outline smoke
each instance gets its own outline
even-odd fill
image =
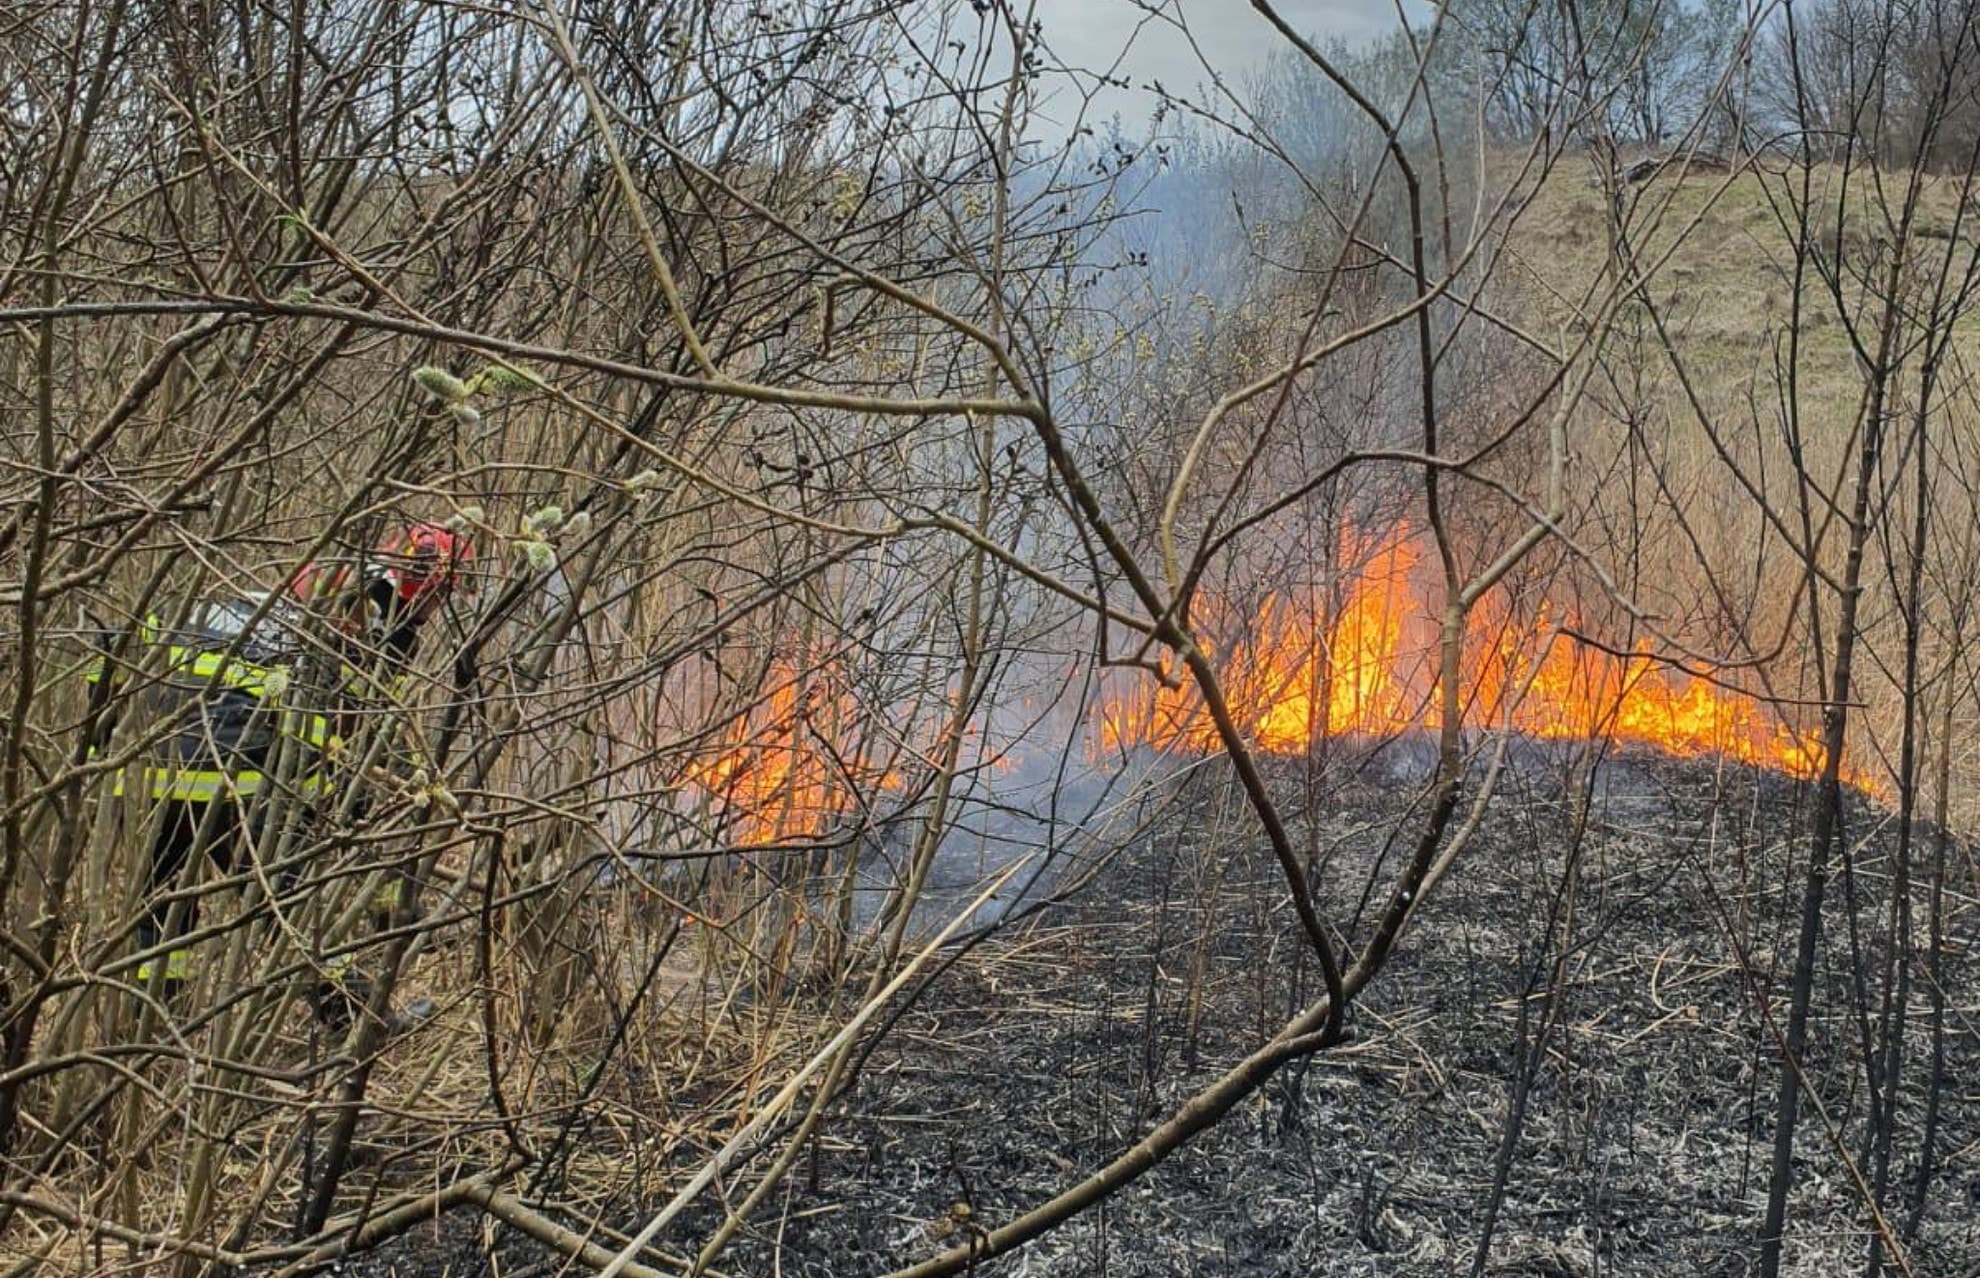
[[[977,908],[970,926],[983,927],[1049,901],[1056,892],[1075,885],[1144,829],[1172,796],[1171,779],[1191,761],[1148,749],[1108,750],[1102,746],[1091,682],[1077,663],[1057,658],[1055,675],[1042,657],[1019,661],[1008,682],[1029,690],[1026,694],[988,698],[966,734],[966,753],[949,795],[947,811],[910,931],[933,932],[1020,860],[1026,862],[1000,891]],[[866,927],[883,917],[889,903],[908,881],[932,808],[932,798],[924,794],[877,823],[861,850],[855,916]]]

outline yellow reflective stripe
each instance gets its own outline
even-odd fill
[[[187,669],[194,678],[219,679],[223,685],[261,696],[267,669],[219,653],[209,652],[192,653],[190,661],[185,660],[189,650],[176,647],[170,650],[174,665]]]
[[[145,784],[152,799],[197,802],[253,797],[261,791],[265,778],[261,772],[247,771],[231,774],[214,770],[161,769],[145,769]],[[297,792],[310,795],[326,794],[334,790],[334,781],[320,773],[310,773],[296,781],[291,788]],[[126,792],[123,776],[119,775],[113,785],[112,794],[121,798]]]
[[[194,801],[212,800],[226,791],[226,775],[218,772],[194,772],[182,770],[143,769],[143,785],[153,799],[174,799]],[[123,797],[127,791],[125,774],[119,773],[113,783],[112,792],[115,797]]]
[[[291,677],[286,667],[267,668],[221,653],[173,643],[167,650],[169,674],[214,681],[219,686],[264,699],[270,674],[278,674],[284,686]],[[230,774],[213,770],[153,767],[145,768],[145,784],[153,798],[198,801],[257,794],[263,777],[256,770]],[[320,754],[333,754],[344,747],[329,715],[282,705],[276,731]],[[296,788],[311,795],[333,791],[334,783],[317,771],[298,780]],[[99,656],[87,666],[85,678],[98,683],[107,675],[107,658]],[[155,616],[140,625],[140,639],[155,643],[160,635]],[[121,797],[127,788],[121,774],[113,784],[113,793]],[[90,746],[89,758],[96,758],[96,747]]]
[[[162,969],[164,979],[174,981],[184,981],[191,979],[192,957],[190,950],[178,949],[167,953]],[[136,974],[138,982],[149,982],[158,974],[159,966],[151,958],[140,962]]]
[[[234,794],[249,794],[259,788],[260,773],[247,773],[234,777],[222,772],[147,769],[147,782],[152,798],[188,801],[207,801]]]
[[[197,654],[189,664],[179,655],[186,650],[174,648],[174,662],[189,670],[194,677],[211,679],[224,673],[223,686],[261,698],[265,690],[266,669],[213,653]],[[333,739],[330,722],[327,716],[284,707],[280,731],[321,750]]]
[[[307,714],[298,710],[285,710],[281,727],[282,733],[321,750],[327,747],[335,739],[328,718],[320,714]],[[303,726],[300,731],[297,726],[300,722]]]

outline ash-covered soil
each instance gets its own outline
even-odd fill
[[[1489,1227],[1482,1272],[1498,1275],[1733,1275],[1751,1272],[1768,1177],[1781,1029],[1805,869],[1812,787],[1738,768],[1635,756],[1607,762],[1591,787],[1578,787],[1538,751],[1509,772],[1467,851],[1353,1012],[1354,1041],[1288,1068],[1231,1116],[1099,1209],[980,1272],[1017,1275],[1440,1275],[1471,1272]],[[900,1018],[791,1180],[720,1260],[727,1273],[845,1278],[909,1264],[1038,1204],[1106,1162],[1274,1030],[1316,987],[1273,861],[1234,797],[1208,777],[1194,781],[1175,820],[1124,854],[1090,891],[1034,929],[997,938],[954,966]],[[1927,945],[1928,872],[1940,848],[1930,828],[1914,835],[1909,913],[1892,910],[1900,871],[1897,822],[1882,807],[1852,797],[1844,834],[1849,863],[1830,885],[1807,1070],[1821,1104],[1803,1103],[1785,1274],[1863,1274],[1872,1230],[1856,1181],[1887,1184],[1886,1213],[1917,1275],[1980,1275],[1980,1048],[1966,852],[1951,847],[1945,946]],[[1318,869],[1323,914],[1362,941],[1422,818],[1408,810],[1412,760],[1380,757],[1315,789],[1326,801],[1295,824]],[[1914,1195],[1933,1057],[1934,982],[1945,998],[1934,1176],[1921,1211]],[[1887,1160],[1866,1140],[1872,1081],[1862,1059],[1901,1033],[1895,1086],[1879,1071],[1877,1095],[1897,1097]],[[721,1211],[713,1197],[669,1242],[703,1238]],[[1911,934],[1912,963],[1888,965],[1893,925]],[[1905,998],[1885,1001],[1886,980],[1902,981]]]

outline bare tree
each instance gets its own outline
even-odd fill
[[[1634,680],[1667,665],[1756,684],[1788,713],[1809,686],[1824,718],[1797,965],[1790,976],[1763,1263],[1778,1266],[1825,916],[1860,736],[1861,653],[1890,651],[1902,817],[1952,790],[1951,721],[1966,603],[1943,532],[1965,474],[1932,446],[1971,263],[1921,246],[1922,166],[1872,201],[1887,237],[1858,233],[1864,175],[1847,165],[1827,218],[1813,152],[1774,184],[1798,317],[1823,305],[1867,370],[1846,449],[1802,418],[1796,325],[1783,328],[1779,437],[1696,396],[1659,272],[1741,170],[1686,188],[1603,186],[1600,268],[1536,286],[1512,245],[1580,144],[1698,144],[1752,25],[1682,6],[1452,7],[1366,52],[1322,45],[1253,0],[1281,58],[1258,86],[1211,66],[1197,100],[1169,92],[1150,137],[1095,124],[1111,74],[1059,80],[1044,7],[878,2],[198,7],[120,1],[25,10],[0,45],[0,397],[0,600],[11,614],[0,768],[0,1229],[32,1237],[23,1265],[311,1268],[466,1207],[604,1274],[711,1270],[792,1184],[909,1008],[955,962],[1099,883],[1157,817],[1211,789],[1217,837],[1165,868],[1211,898],[1243,892],[1271,945],[1250,992],[1255,1039],[1198,1053],[1212,915],[1190,929],[1188,1090],[1170,1107],[1151,1013],[1133,1133],[1010,1219],[952,1224],[952,1245],[897,1272],[958,1273],[1031,1242],[1116,1195],[1288,1069],[1347,1042],[1366,999],[1424,917],[1462,873],[1557,644],[1598,672],[1573,829],[1524,964],[1518,1068],[1473,1266],[1487,1268],[1532,1085],[1567,1011],[1595,769]],[[1897,893],[1850,917],[1880,961],[1855,1003],[1870,1114],[1852,1134],[1882,1262],[1902,1267],[1900,1113],[1920,972],[1907,841]],[[293,583],[360,568],[415,522],[474,544],[473,584],[396,654],[294,598]],[[252,790],[224,777],[196,801],[158,788],[176,732],[244,663],[275,740]],[[1375,858],[1335,857],[1317,814],[1379,749],[1407,737],[1432,760]],[[1369,579],[1410,597],[1411,673],[1362,684],[1351,640],[1405,608],[1362,612]],[[1715,461],[1685,474],[1657,438],[1675,405]],[[1932,1008],[1931,1116],[1948,1073],[1945,1001]],[[178,862],[154,854],[187,803],[206,814]],[[1944,935],[1948,853],[1931,857],[1929,934]],[[1939,1137],[1927,1115],[1911,1202],[1924,1210]],[[1883,567],[1899,621],[1879,630],[1862,603]],[[248,651],[265,622],[293,617],[280,660]],[[216,601],[245,606],[233,633],[195,632]],[[1148,224],[1164,203],[1195,210],[1187,232]],[[1180,6],[1130,8],[1188,39]]]

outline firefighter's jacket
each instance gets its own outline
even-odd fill
[[[307,658],[289,619],[262,617],[260,625],[244,629],[228,624],[263,605],[252,599],[205,609],[186,628],[168,635],[154,617],[141,626],[131,668],[113,676],[133,689],[116,737],[122,742],[141,737],[145,744],[132,766],[116,779],[120,796],[134,776],[151,799],[201,802],[245,800],[271,790],[313,798],[333,788],[332,766],[343,748],[320,690],[322,681],[306,677]],[[100,658],[87,676],[92,683],[111,676]]]

